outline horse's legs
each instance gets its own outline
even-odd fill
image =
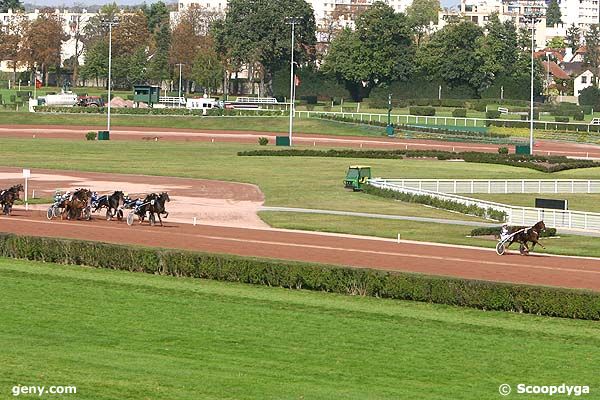
[[[160,216],[160,213],[157,213],[157,214],[161,228],[163,225],[162,220]]]

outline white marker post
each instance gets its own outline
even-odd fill
[[[24,198],[26,212],[28,209],[28,178],[30,178],[31,173],[30,169],[23,169],[23,178],[25,179],[24,194]]]

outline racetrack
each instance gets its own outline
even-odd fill
[[[426,244],[403,241],[399,243],[392,240],[268,229],[252,229],[169,223],[163,227],[143,225],[128,226],[123,222],[112,221],[108,222],[98,218],[91,221],[75,221],[47,220],[41,211],[26,211],[16,209],[11,217],[0,216],[0,231],[27,235],[69,238],[124,244],[132,244],[270,258],[342,265],[364,268],[412,272],[486,280],[589,289],[600,292],[600,259],[535,255],[521,256],[514,252],[500,257],[492,250],[433,244]]]
[[[311,134],[295,133],[293,137],[294,144],[305,146],[318,146],[392,149],[396,148],[405,149],[435,149],[449,151],[470,151],[497,152],[498,148],[505,146],[492,144],[456,142],[398,138],[346,136],[332,136]],[[275,136],[285,134],[245,131],[206,131],[187,129],[127,127],[116,127],[111,130],[111,140],[205,141],[251,143],[256,145],[258,137],[263,136],[269,138],[270,143],[275,144]],[[91,130],[101,130],[105,127],[73,126],[11,125],[0,125],[0,137],[33,138],[54,138],[83,140],[85,133]],[[535,153],[545,155],[562,155],[581,158],[600,158],[600,146],[585,144],[536,140],[534,148]],[[515,146],[506,146],[513,151]]]

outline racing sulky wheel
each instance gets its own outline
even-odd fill
[[[47,218],[48,220],[52,220],[54,216],[55,208],[56,207],[52,206],[48,208],[47,213]]]
[[[504,255],[506,250],[506,248],[504,242],[498,242],[496,246],[496,253],[499,255]]]
[[[127,225],[132,226],[134,222],[134,219],[135,215],[133,211],[127,215]]]

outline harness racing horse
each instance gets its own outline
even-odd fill
[[[64,209],[61,215],[61,220],[65,215],[67,219],[78,219],[83,216],[86,220],[91,220],[91,202],[92,192],[87,189],[82,189],[80,188],[73,192],[64,202]]]
[[[116,191],[111,195],[104,195],[98,198],[94,206],[93,213],[103,208],[107,208],[106,215],[106,219],[110,220],[115,214],[120,205],[124,203],[124,193],[121,191]]]
[[[546,227],[543,221],[540,221],[531,227],[511,227],[508,234],[514,234],[506,246],[507,249],[511,244],[516,242],[520,244],[520,251],[523,255],[527,254],[538,244],[544,249],[546,248],[539,242],[539,238],[542,231],[545,231]],[[527,243],[532,242],[531,248],[530,249]]]
[[[147,211],[150,225],[154,225],[155,221],[155,214],[158,216],[159,222],[161,226],[163,226],[161,214],[166,218],[168,217],[168,213],[165,208],[165,202],[170,202],[169,196],[167,192],[163,192],[159,194],[154,193],[147,195],[143,202],[143,209],[140,209],[140,213],[138,214],[140,217],[140,223],[142,223]]]
[[[2,212],[6,215],[10,215],[15,200],[20,200],[19,193],[24,190],[22,184],[17,184],[8,189],[0,191],[0,204],[2,207]]]

